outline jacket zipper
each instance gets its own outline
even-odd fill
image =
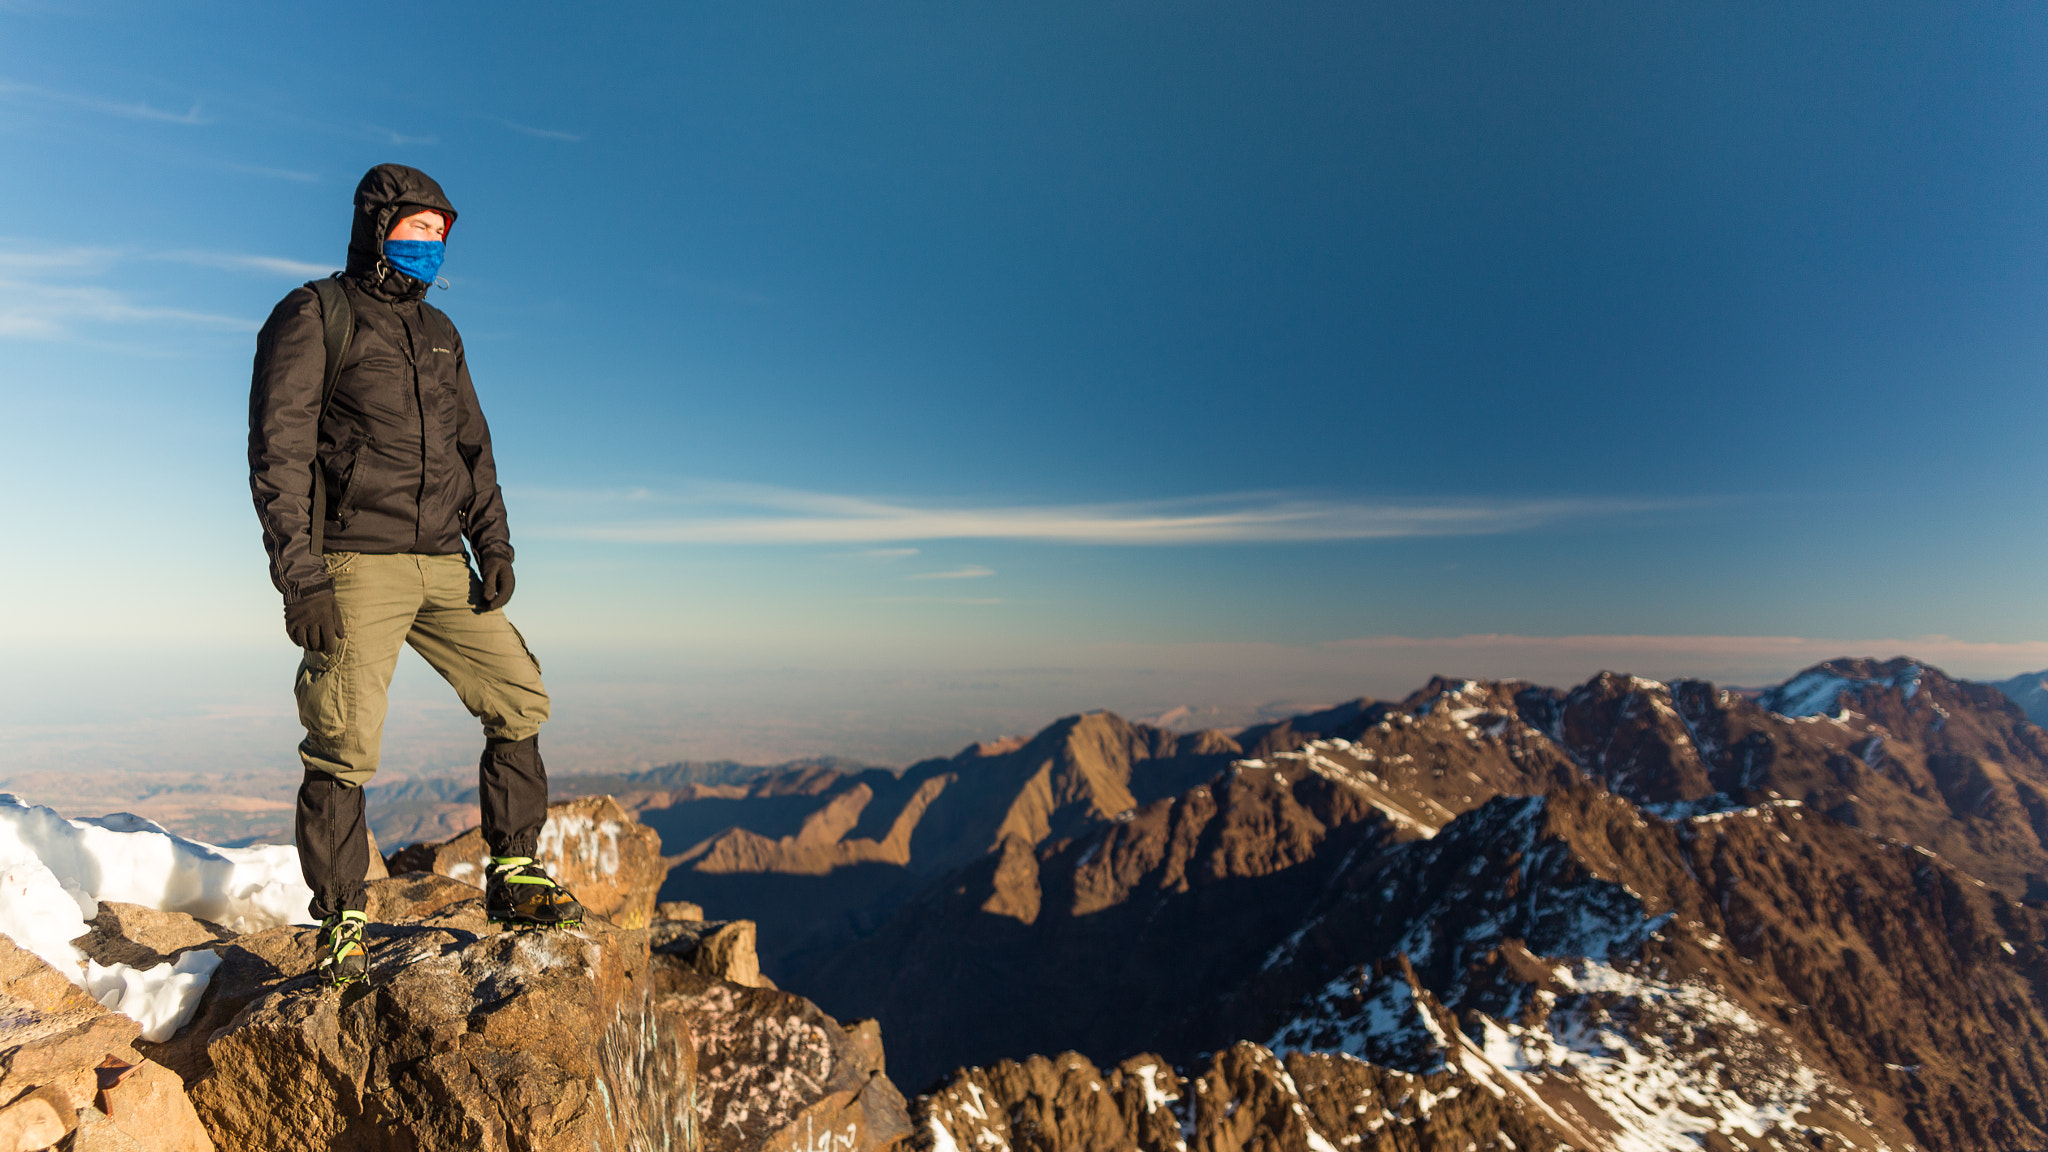
[[[419,430],[420,469],[415,499],[415,552],[419,549],[424,500],[428,466],[428,434],[424,412],[424,398],[417,359],[413,347],[415,338],[412,326],[401,313],[399,318],[406,337],[406,355],[414,375],[415,407]],[[424,329],[424,316],[419,316],[420,326]]]

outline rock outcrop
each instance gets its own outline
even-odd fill
[[[607,795],[551,803],[535,857],[556,880],[573,891],[588,910],[619,927],[642,928],[652,922],[657,895],[666,874],[659,837]],[[391,874],[430,872],[482,888],[489,855],[480,830],[473,829],[440,844],[414,845],[398,850],[386,863]]]
[[[255,987],[222,987],[221,996],[248,1000],[206,1044],[206,1070],[191,1086],[191,1096],[208,1128],[235,1149],[353,1148],[603,1150],[690,1146],[693,1135],[694,1048],[677,1012],[655,1001],[645,933],[592,924],[576,930],[503,931],[484,922],[480,897],[370,926],[371,970],[367,981],[335,991],[317,981],[313,932],[287,927],[243,936],[230,946],[248,960],[223,965],[222,975],[264,974]]]
[[[911,1127],[904,1099],[885,1074],[872,1020],[843,1027],[806,999],[771,989],[749,988],[676,965],[659,970],[660,1003],[680,1014],[698,1043],[698,1109],[704,1148],[709,1152],[793,1152],[817,1149],[838,1152],[888,1148],[910,1135]]]
[[[0,1150],[34,1152],[71,1138],[74,1147],[132,1147],[151,1152],[212,1152],[215,1147],[176,1074],[135,1050],[140,1028],[133,1020],[103,1007],[41,959],[0,934]]]
[[[748,923],[661,922],[637,931],[592,924],[577,930],[503,931],[484,923],[479,894],[447,878],[414,872],[372,884],[372,900],[388,912],[370,930],[372,965],[367,981],[336,991],[316,983],[311,932],[285,927],[234,939],[192,1034],[208,1036],[203,1050],[179,1038],[164,1050],[193,1068],[197,1111],[224,1146],[252,1152],[306,1148],[544,1150],[712,1149],[721,1152],[814,1148],[879,1152],[910,1132],[903,1100],[883,1071],[872,1023],[847,1030],[801,997],[760,987]]]
[[[915,1148],[929,1152],[1006,1148],[1014,1152],[1077,1152],[1098,1149],[1135,1149],[1139,1152],[1258,1149],[1262,1152],[1321,1152],[1334,1148],[1374,1151],[1587,1148],[1591,1145],[1562,1117],[1459,1066],[1417,1075],[1323,1053],[1292,1053],[1283,1058],[1256,1044],[1240,1043],[1216,1054],[1200,1074],[1187,1079],[1156,1054],[1133,1055],[1105,1073],[1087,1058],[1072,1052],[961,1070],[937,1091],[914,1102]]]
[[[804,998],[777,991],[760,973],[750,921],[705,922],[695,904],[667,902],[651,927],[628,928],[596,916],[577,930],[505,930],[484,921],[480,890],[451,876],[418,870],[369,882],[369,977],[338,990],[318,978],[316,930],[292,925],[239,934],[182,914],[105,901],[79,947],[100,963],[159,964],[203,949],[220,958],[190,1023],[160,1044],[141,1040],[136,1022],[103,1007],[40,959],[0,935],[0,1151],[299,1152],[686,1150],[884,1152],[911,1132],[904,1100],[888,1079],[874,1021],[842,1026]],[[560,876],[578,884],[576,867],[639,884],[610,900],[600,884],[594,904],[615,909],[655,909],[645,849],[653,836],[606,799],[555,806],[548,843]],[[428,856],[459,864],[465,848],[439,845]]]

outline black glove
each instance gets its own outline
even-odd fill
[[[337,648],[345,634],[334,591],[327,589],[312,594],[294,603],[287,604],[284,609],[286,632],[295,645],[311,651],[329,652]]]
[[[481,560],[481,611],[488,612],[500,609],[512,598],[515,582],[511,561],[500,557],[488,557]]]

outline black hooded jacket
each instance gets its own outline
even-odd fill
[[[488,430],[470,379],[460,337],[446,316],[423,300],[429,286],[389,266],[382,254],[383,239],[400,215],[431,207],[446,214],[452,229],[455,213],[438,184],[417,169],[388,164],[372,169],[359,184],[343,285],[354,310],[355,330],[323,420],[319,415],[326,360],[321,302],[310,284],[293,291],[278,304],[258,335],[250,403],[250,482],[275,585],[289,604],[331,587],[322,558],[312,554],[310,517],[314,466],[326,472],[325,548],[333,552],[459,554],[465,536],[479,559],[513,556]]]

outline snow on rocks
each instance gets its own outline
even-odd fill
[[[1620,1152],[1702,1146],[1710,1135],[1747,1137],[1751,1141],[1802,1133],[1821,1117],[1836,1117],[1854,1131],[1866,1119],[1851,1097],[1806,1064],[1790,1039],[1706,984],[1659,979],[1602,961],[1582,959],[1558,966],[1556,977],[1573,991],[1555,998],[1539,1024],[1519,1025],[1482,1015],[1476,1025],[1486,1060],[1533,1099],[1562,1101],[1577,1097],[1593,1104],[1604,1120],[1601,1146]],[[1867,1133],[1876,1149],[1888,1146],[1873,1133]]]
[[[1275,1152],[1336,1152],[1340,1149],[1446,1148],[1471,1150],[1554,1149],[1571,1131],[1549,1123],[1532,1103],[1476,1080],[1461,1067],[1421,1076],[1375,1066],[1349,1056],[1305,1052],[1279,1053],[1242,1041],[1212,1055],[1205,1069],[1180,1071],[1155,1055],[1141,1053],[1103,1071],[1073,1052],[958,1070],[951,1079],[913,1104],[920,1146],[936,1152],[1004,1152],[1019,1148],[1133,1148],[1161,1152],[1184,1152],[1188,1149],[1266,1149]]]
[[[655,896],[666,873],[658,834],[637,820],[608,795],[552,802],[537,844],[536,859],[559,882],[571,890],[591,913],[603,916],[622,927],[644,927],[653,920]],[[489,856],[480,828],[471,830],[440,844],[407,846],[391,856],[389,866],[392,873],[432,872],[481,889]]]
[[[1910,701],[1918,692],[1923,669],[1919,665],[1909,663],[1892,675],[1872,678],[1845,676],[1827,664],[1815,667],[1764,693],[1757,701],[1762,707],[1789,718],[1798,718],[1837,715],[1838,702],[1844,694],[1855,695],[1871,688],[1896,688]]]
[[[1310,997],[1302,1012],[1279,1028],[1263,1047],[1273,1052],[1314,1051],[1347,1055],[1392,1069],[1420,1075],[1443,1071],[1453,1046],[1446,1023],[1439,1019],[1442,1009],[1420,983],[1406,956],[1378,963],[1372,971],[1356,970],[1340,975]]]
[[[141,1038],[154,1042],[166,1041],[191,1019],[209,980],[222,961],[219,955],[208,948],[190,950],[176,959],[142,971],[125,964],[102,965],[88,959],[83,987],[100,1003],[131,1018],[142,1026]]]
[[[135,1051],[139,1024],[100,1005],[62,973],[6,936],[0,936],[0,1149],[42,1149],[53,1145],[77,1149],[141,1149],[145,1152],[213,1152],[214,1147],[174,1072]]]
[[[125,814],[69,820],[49,808],[31,805],[0,792],[0,930],[99,1000],[142,1023],[144,1039],[162,1041],[189,1020],[219,958],[201,950],[148,968],[90,962],[74,941],[87,934],[102,901],[114,901],[192,916],[240,933],[304,921],[311,894],[302,881],[295,847],[222,848],[180,837],[141,817]]]

